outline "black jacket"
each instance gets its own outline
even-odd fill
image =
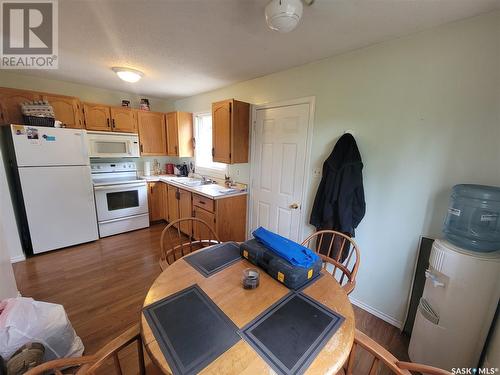
[[[354,236],[354,231],[364,216],[365,212],[365,203],[362,176],[363,163],[354,137],[347,133],[340,137],[328,159],[324,162],[321,181],[314,202],[309,223],[313,225],[318,229],[332,229]]]

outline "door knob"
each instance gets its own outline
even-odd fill
[[[289,206],[290,209],[294,209],[294,210],[299,208],[299,204],[298,203],[294,203]]]

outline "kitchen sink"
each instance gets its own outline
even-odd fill
[[[213,183],[211,182],[202,180],[194,178],[188,177],[180,177],[174,180],[174,181],[186,186],[193,187],[205,185]]]

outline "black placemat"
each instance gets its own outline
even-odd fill
[[[144,308],[143,312],[164,355],[174,375],[185,375],[196,374],[240,340],[237,327],[203,291],[199,286],[195,284],[175,294],[154,303]]]
[[[328,308],[302,293],[290,293],[246,326],[241,334],[272,368],[280,374],[302,374],[344,321],[344,317],[334,312]]]
[[[218,272],[239,260],[242,259],[240,255],[238,243],[230,242],[214,245],[202,251],[195,252],[183,258],[188,263],[206,277],[208,277]]]

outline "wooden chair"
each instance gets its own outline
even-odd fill
[[[328,272],[332,274],[349,295],[354,289],[356,283],[355,279],[358,271],[360,259],[360,252],[356,243],[348,236],[342,233],[331,230],[322,230],[311,234],[301,244],[316,252],[322,259],[325,267]],[[332,270],[329,269],[328,264],[332,265]]]
[[[370,375],[374,375],[377,374],[382,365],[392,373],[398,375],[412,375],[410,371],[418,372],[423,374],[434,375],[451,375],[450,372],[437,368],[431,366],[408,362],[401,362],[382,346],[360,331],[356,329],[355,334],[354,344],[347,364],[347,368],[338,373],[337,375],[352,375],[354,366],[356,362],[356,354],[362,349],[370,354],[372,358],[369,372],[365,372]],[[357,369],[356,374],[361,373]]]
[[[49,372],[57,375],[68,374],[95,374],[108,359],[113,358],[115,373],[122,375],[122,370],[118,354],[120,351],[135,341],[137,343],[139,366],[139,373],[142,375],[146,374],[143,349],[139,326],[140,325],[136,324],[114,339],[93,355],[71,358],[66,358],[58,359],[44,363],[26,372],[25,375],[41,375]]]
[[[182,257],[199,249],[213,245],[221,242],[212,227],[208,223],[198,218],[190,217],[188,218],[181,218],[171,222],[164,229],[161,234],[160,243],[161,248],[160,267],[164,270],[171,264]]]

